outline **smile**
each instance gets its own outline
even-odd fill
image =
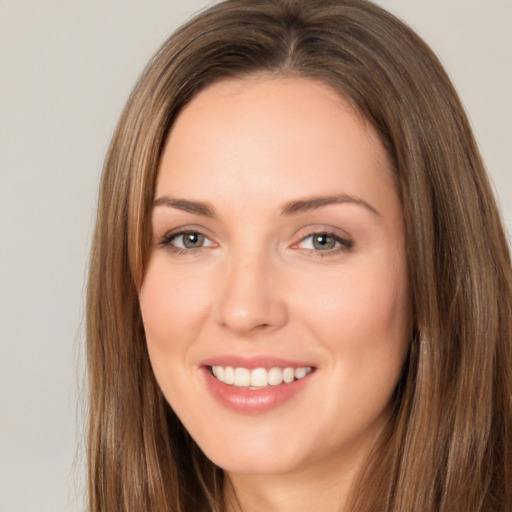
[[[285,367],[257,368],[251,369],[240,367],[214,365],[210,367],[212,375],[219,381],[225,384],[235,387],[253,389],[261,389],[270,386],[277,386],[283,384],[288,384],[301,379],[308,375],[312,371],[312,367],[300,367],[296,368],[290,367]]]

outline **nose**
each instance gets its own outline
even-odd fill
[[[216,307],[216,319],[219,324],[239,336],[250,336],[258,333],[275,331],[285,325],[288,319],[288,313],[276,265],[272,264],[270,257],[260,254],[253,253],[242,255],[232,256],[226,263],[227,268],[224,274],[219,277],[221,282]]]

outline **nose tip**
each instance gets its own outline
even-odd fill
[[[249,264],[231,265],[230,269],[224,275],[217,306],[217,321],[221,326],[230,330],[240,336],[247,336],[260,332],[270,332],[282,327],[288,319],[288,315],[286,306],[279,283],[272,268],[261,260],[256,260]]]
[[[273,324],[265,320],[263,316],[258,315],[256,311],[251,307],[242,307],[233,307],[229,312],[225,309],[220,323],[234,332],[240,335],[257,331],[269,330]]]

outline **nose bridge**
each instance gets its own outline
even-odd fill
[[[263,330],[272,331],[282,326],[287,321],[287,313],[283,295],[278,283],[276,263],[275,259],[265,248],[246,245],[231,252],[226,260],[223,275],[219,276],[222,283],[219,292],[217,307],[217,314],[218,322],[225,327],[240,335],[246,335]]]

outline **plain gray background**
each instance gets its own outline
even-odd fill
[[[83,305],[88,245],[92,229],[97,188],[103,159],[119,113],[142,67],[166,37],[195,11],[211,3],[204,0],[0,0],[0,317],[0,512],[61,512],[84,510],[83,499],[84,450]],[[409,23],[433,47],[449,71],[467,109],[498,194],[509,233],[512,228],[512,179],[509,171],[512,139],[512,0],[380,0],[381,4]]]

